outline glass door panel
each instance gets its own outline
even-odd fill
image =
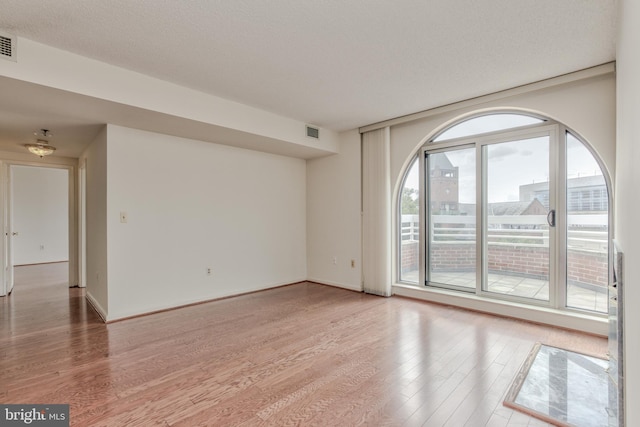
[[[476,291],[476,151],[475,147],[429,153],[426,155],[427,171],[427,212],[428,236],[426,281],[428,285],[464,289]]]
[[[609,214],[607,185],[600,167],[593,155],[579,140],[567,132],[567,186],[566,190],[567,222],[567,268],[566,305],[569,307],[606,313],[608,309],[608,249],[608,222]]]
[[[550,259],[550,229],[549,224],[555,221],[555,211],[550,211],[551,191],[549,167],[550,163],[550,137],[540,137],[493,144],[484,147],[484,159],[486,167],[486,198],[484,206],[485,217],[483,223],[485,255],[484,259],[485,273],[483,290],[494,293],[516,297],[544,301],[549,301]]]
[[[400,213],[401,217],[399,233],[400,239],[399,245],[400,249],[399,254],[399,279],[403,282],[419,284],[420,224],[419,217],[420,203],[419,162],[415,159],[406,176],[402,187],[401,194]]]

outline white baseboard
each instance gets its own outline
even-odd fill
[[[315,278],[307,278],[307,281],[314,282],[320,284],[332,286],[359,292],[362,292],[363,290],[362,286],[354,286],[354,285],[335,282],[329,281],[323,279]]]
[[[102,318],[103,322],[107,322],[107,312],[89,292],[86,292],[85,297],[86,299],[89,303],[94,309],[101,318]]]
[[[152,314],[159,312],[176,309],[193,305],[200,304],[247,294],[280,287],[306,281],[308,279],[295,279],[291,281],[266,284],[245,288],[240,292],[232,290],[204,296],[200,298],[188,299],[169,304],[157,304],[151,305],[134,310],[130,310],[123,312],[111,312],[106,322],[113,322],[130,318]]]

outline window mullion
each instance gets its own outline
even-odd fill
[[[426,149],[420,152],[419,163],[419,200],[423,202],[419,204],[419,241],[420,243],[418,252],[419,260],[419,284],[422,286],[426,285],[427,275],[425,270],[429,267],[427,262],[428,254],[427,250],[428,246],[429,233],[426,232],[428,224],[427,221],[428,214],[427,179],[426,169],[428,166],[427,162]]]
[[[486,287],[485,284],[487,275],[486,262],[486,252],[487,248],[485,228],[486,221],[485,217],[486,209],[486,187],[487,183],[486,176],[486,168],[487,164],[486,159],[485,150],[482,145],[476,143],[476,294],[479,296]]]
[[[566,149],[566,127],[559,125],[556,134],[557,141],[556,162],[554,170],[556,174],[555,178],[556,200],[556,215],[557,221],[555,233],[556,242],[555,247],[555,256],[553,257],[555,264],[555,299],[552,303],[554,307],[564,309],[567,304],[567,240],[568,236],[567,215],[567,172]]]

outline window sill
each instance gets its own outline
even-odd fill
[[[531,322],[554,326],[606,337],[608,333],[608,318],[583,313],[559,310],[551,308],[534,306],[508,301],[490,299],[471,294],[467,294],[441,289],[422,288],[418,286],[397,283],[392,286],[393,295],[406,297],[488,313],[500,316],[515,318]]]

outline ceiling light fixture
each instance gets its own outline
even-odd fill
[[[39,156],[41,159],[45,156],[50,155],[56,150],[56,147],[49,145],[48,141],[43,139],[37,139],[36,144],[25,144],[25,147],[32,153]],[[51,137],[53,136],[48,129],[42,129],[38,132],[34,132],[34,135],[38,136],[47,137]]]

